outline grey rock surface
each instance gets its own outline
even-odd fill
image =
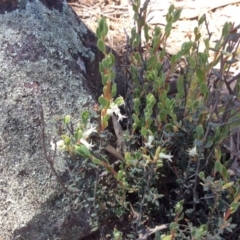
[[[93,104],[101,91],[101,79],[98,70],[98,64],[102,57],[101,53],[96,49],[96,36],[88,30],[65,1],[34,1],[20,0],[18,1],[5,1],[0,8],[0,106],[0,234],[0,239],[8,240],[13,239],[39,240],[54,239],[77,239],[80,235],[89,230],[86,223],[88,216],[76,207],[73,214],[71,208],[71,198],[63,193],[51,171],[44,157],[40,136],[40,118],[36,99],[41,100],[45,117],[46,138],[50,148],[51,137],[56,136],[55,123],[65,115],[69,114],[78,119],[82,110]],[[60,172],[64,172],[65,168],[59,156],[55,163],[56,167]]]

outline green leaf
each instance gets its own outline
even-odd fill
[[[231,204],[230,211],[231,209],[231,214],[232,214],[237,210],[240,205],[240,202],[232,202]]]
[[[209,54],[200,52],[198,53],[199,57],[199,58],[202,62],[202,64],[206,64],[208,61],[208,55]]]
[[[197,64],[197,60],[195,56],[193,55],[191,55],[188,59],[188,61],[190,65],[193,69],[195,68]]]
[[[81,115],[81,118],[84,125],[86,125],[88,123],[89,115],[89,111],[85,110],[84,110]]]
[[[171,132],[173,131],[173,125],[170,123],[166,124],[165,127],[166,131]]]
[[[177,60],[181,59],[184,54],[182,50],[181,50],[177,52],[176,56],[176,60]]]
[[[190,49],[193,47],[193,42],[189,42],[191,41],[187,42],[184,42],[181,47],[181,50],[183,55],[188,54]]]
[[[109,80],[109,75],[105,75],[105,74],[101,72],[102,80],[102,84],[105,86],[106,85],[108,80]]]
[[[205,14],[203,15],[202,15],[200,19],[198,21],[198,26],[202,25],[203,21],[204,23],[205,18]]]
[[[74,137],[76,143],[80,138],[81,138],[83,134],[82,130],[78,129],[74,134]]]
[[[204,124],[204,123],[207,119],[207,112],[202,111],[199,115],[198,118],[198,123],[200,124]]]
[[[206,49],[209,49],[210,43],[209,44],[210,40],[208,39],[204,39],[204,42]]]
[[[104,58],[101,63],[103,67],[103,69],[107,69],[110,68],[109,63],[107,59],[108,58]]]
[[[171,64],[174,64],[176,61],[176,55],[172,55],[171,60]]]
[[[146,98],[147,98],[147,106],[148,104],[147,109],[150,104],[151,108],[156,102],[156,100],[153,94],[149,93]]]
[[[103,118],[103,122],[106,123],[106,128],[108,125],[108,121],[110,117],[109,115],[105,115]]]
[[[215,167],[215,171],[221,173],[222,171],[223,165],[219,162],[221,161],[216,161],[215,164],[214,169]]]
[[[216,128],[222,126],[222,123],[217,123],[211,122],[208,124],[214,128]]]
[[[195,40],[196,42],[200,40],[201,36],[201,33],[197,33],[195,36]]]
[[[150,41],[149,40],[149,28],[148,24],[144,24],[144,34],[146,42]]]
[[[200,90],[202,94],[207,94],[208,92],[208,87],[206,83],[202,83],[200,86]]]
[[[164,46],[161,52],[160,50],[159,57],[160,61],[163,61],[166,55],[166,49]]]
[[[106,21],[106,19],[105,18],[101,18],[99,22],[98,23],[98,27],[101,33],[101,36],[104,37],[107,35],[108,31],[108,27]]]
[[[121,96],[119,97],[118,98],[114,100],[114,104],[116,104],[118,106],[122,106],[124,103],[124,98]]]
[[[229,33],[230,29],[230,24],[227,22],[226,22],[223,27],[222,31],[222,35],[225,36]]]
[[[220,161],[222,154],[221,155],[221,150],[219,146],[216,146],[214,150],[216,159],[218,161]]]
[[[169,227],[171,232],[177,229],[178,228],[178,224],[175,222],[171,222]]]
[[[233,64],[240,61],[238,60],[240,59],[234,58],[233,59],[227,60],[226,63],[229,64]]]
[[[199,33],[199,28],[197,27],[195,27],[194,30],[194,35],[197,35],[198,31]]]
[[[200,138],[203,137],[204,131],[203,126],[202,125],[198,125],[195,129],[196,132],[198,137]]]
[[[104,19],[103,28],[103,32],[102,32],[105,38],[106,34],[107,36],[108,30],[108,26],[106,22],[106,19]]]
[[[203,82],[205,77],[204,76],[204,72],[201,70],[203,69],[197,68],[196,73],[198,78]]]
[[[140,63],[141,61],[140,53],[138,52],[137,51],[134,55],[134,58],[137,63]]]
[[[66,136],[62,139],[64,140],[64,144],[67,146],[69,146],[71,142],[71,141],[70,137]]]
[[[200,103],[199,100],[195,100],[194,102],[193,100],[192,107],[196,109],[198,108]]]
[[[102,96],[100,96],[98,100],[100,104],[104,107],[107,107],[108,105],[108,101]]]
[[[117,90],[117,86],[115,82],[112,86],[111,95],[113,98],[116,96]]]
[[[96,29],[96,34],[98,39],[101,39],[101,33],[99,28]]]
[[[98,49],[104,54],[106,53],[106,49],[105,44],[101,39],[98,39],[97,44]]]
[[[178,93],[180,93],[184,91],[184,77],[181,75],[180,75],[177,81],[177,89]]]
[[[66,115],[64,118],[63,122],[65,123],[63,124],[68,124],[70,122],[71,118],[71,116],[70,115]]]
[[[229,182],[227,183],[222,186],[222,190],[228,189],[229,188],[233,186],[234,182]]]
[[[134,40],[132,45],[134,46],[132,47],[136,47],[140,44],[141,40],[140,36],[138,35],[137,34]]]
[[[102,161],[94,157],[93,156],[92,161],[93,163],[98,165],[102,165]]]
[[[174,12],[173,17],[173,23],[179,20],[182,10],[183,9],[178,9]]]
[[[146,137],[148,133],[148,130],[144,127],[142,127],[141,131],[141,135],[144,137]]]
[[[91,232],[94,232],[98,230],[100,228],[98,227],[93,227],[92,229],[91,227]]]
[[[169,12],[171,14],[174,10],[174,6],[175,5],[171,4],[168,10],[168,14]]]
[[[116,73],[117,72],[113,71],[110,73],[110,77],[111,81],[115,79],[116,77]]]
[[[158,38],[159,36],[160,38],[161,32],[161,28],[157,26],[155,26],[154,29],[154,37]]]
[[[167,115],[165,113],[161,112],[160,112],[159,116],[161,121],[165,121],[163,122],[167,121]]]
[[[224,128],[223,126],[221,133],[222,133],[220,142],[221,142],[226,139],[229,135],[229,132],[230,130],[228,125],[227,124]]]
[[[97,169],[97,166],[96,165],[92,163],[89,163],[86,165],[92,168]]]
[[[238,97],[240,97],[240,84],[239,77],[236,84],[236,92]]]
[[[172,239],[172,235],[167,235],[163,234],[162,236],[161,234],[161,240],[171,240]]]
[[[205,178],[205,173],[201,171],[199,174],[199,178],[202,180],[206,179]]]
[[[226,168],[223,166],[222,168],[222,172],[221,173],[225,180],[229,177],[229,173],[228,173]]]
[[[213,145],[213,141],[209,140],[208,140],[204,146],[204,148],[209,148]]]
[[[90,157],[91,156],[90,153],[89,149],[84,145],[79,145],[81,146],[77,145],[75,147],[75,152],[83,157]]]
[[[184,200],[182,200],[178,202],[175,206],[175,213],[178,214],[182,212],[183,208],[183,206]]]
[[[151,70],[153,68],[156,61],[156,57],[155,56],[151,56],[147,61],[147,69]],[[150,75],[152,80],[154,79],[154,74],[151,74],[153,72],[149,72],[149,76]]]
[[[106,58],[108,63],[108,67],[110,68],[114,65],[115,61],[115,58],[113,54],[111,53],[109,53]]]
[[[141,5],[141,1],[140,0],[136,0],[134,1],[138,9],[139,9]]]
[[[165,28],[165,32],[167,36],[169,36],[172,29],[172,23],[171,22],[167,23],[167,24]]]
[[[139,113],[139,109],[140,109],[141,102],[139,98],[136,98],[133,100],[134,104],[133,108],[135,113]]]

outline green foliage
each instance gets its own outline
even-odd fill
[[[166,25],[164,29],[156,26],[151,37],[149,32],[150,28],[146,22],[146,8],[140,9],[140,0],[134,0],[133,5],[136,28],[131,29],[130,46],[132,50],[128,56],[129,61],[130,83],[132,87],[130,96],[116,98],[117,87],[114,81],[115,73],[113,69],[115,60],[113,54],[108,52],[105,43],[108,27],[104,18],[100,19],[96,33],[98,39],[97,46],[104,55],[104,59],[99,64],[99,69],[102,77],[103,93],[99,98],[99,107],[97,112],[83,111],[80,122],[74,130],[69,116],[65,116],[63,122],[71,134],[62,135],[61,145],[57,144],[77,165],[81,161],[85,163],[83,174],[93,171],[97,174],[92,178],[87,198],[83,193],[80,198],[86,209],[93,209],[92,226],[100,228],[105,219],[124,219],[130,227],[122,231],[112,227],[112,239],[137,239],[148,230],[149,235],[155,233],[155,239],[167,240],[171,239],[219,239],[236,238],[240,233],[233,232],[239,220],[234,214],[238,213],[240,195],[239,178],[229,171],[231,165],[229,152],[224,148],[226,140],[234,136],[233,127],[240,125],[239,109],[230,108],[239,97],[239,92],[230,92],[229,97],[224,99],[219,92],[223,84],[227,84],[228,71],[235,58],[234,48],[239,45],[239,36],[236,40],[232,23],[226,23],[223,28],[221,37],[214,47],[210,47],[210,37],[204,40],[201,34],[201,30],[207,23],[205,16],[201,17],[193,31],[193,39],[183,43],[181,49],[175,54],[171,56],[167,54],[166,43],[171,33],[173,24],[180,18],[181,10],[175,10],[172,4],[166,16]],[[110,117],[117,118],[118,122],[127,117],[121,114],[119,107],[126,105],[128,121],[128,127],[125,132],[121,131],[114,124],[114,128],[119,145],[125,143],[126,147],[121,149],[119,160],[116,165],[112,164],[112,158],[104,151],[111,142],[111,133],[107,129]],[[169,95],[171,76],[176,72],[176,68],[182,60],[185,64],[185,69],[179,73],[174,94]],[[220,79],[212,91],[209,87],[210,76],[215,76]],[[77,177],[76,186],[82,189],[85,178]],[[164,72],[164,65],[167,60],[170,64],[169,69]],[[200,43],[204,44],[205,48],[203,52],[198,51]],[[160,230],[153,230],[163,223],[167,225]],[[96,127],[89,123],[98,118]],[[119,151],[115,150],[115,157],[119,155]],[[220,69],[215,68],[219,63]],[[141,41],[144,35],[145,41]]]

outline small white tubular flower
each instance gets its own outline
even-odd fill
[[[126,115],[122,115],[120,112],[118,115],[118,121],[122,121],[124,119],[122,118],[127,118],[127,116]]]
[[[81,138],[80,141],[80,143],[84,145],[90,150],[93,149],[91,148],[95,146],[95,145],[91,143],[93,142],[90,143],[85,140],[86,139]]]
[[[166,159],[170,161],[171,163],[172,161],[173,156],[169,154],[169,155],[166,154],[161,152],[159,155],[159,158],[164,159]]]
[[[152,143],[154,139],[154,136],[150,135],[149,137],[148,135],[148,142],[143,144],[145,144],[145,147],[150,148],[154,147],[153,146]]]
[[[82,138],[84,139],[86,139],[92,134],[90,133],[97,132],[96,127],[94,127],[91,125],[89,129],[88,129],[84,132]]]
[[[59,149],[64,150],[65,149],[65,145],[64,140],[58,140],[60,141],[56,142],[56,149]],[[51,144],[51,148],[54,152],[55,148],[55,144],[52,140],[50,143]]]
[[[196,144],[192,149],[188,149],[190,150],[188,151],[189,155],[193,157],[198,155],[197,150]]]
[[[120,121],[124,118],[126,118],[126,116],[121,114],[120,111],[119,107],[116,103],[112,102],[111,101],[110,106],[107,110],[107,114],[111,116],[112,116],[114,112],[118,117],[118,121]]]

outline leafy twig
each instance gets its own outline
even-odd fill
[[[57,180],[65,191],[71,194],[75,193],[79,193],[81,191],[72,191],[68,189],[62,181],[60,177],[54,167],[54,161],[47,152],[47,150],[45,138],[45,127],[44,114],[42,105],[39,98],[36,98],[36,100],[39,112],[40,117],[41,129],[41,137],[44,154],[45,158],[49,164],[51,169]],[[55,148],[55,153],[56,151],[56,146]]]

